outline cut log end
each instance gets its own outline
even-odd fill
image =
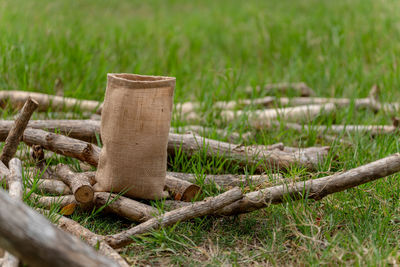
[[[196,196],[197,195],[199,194],[201,190],[199,186],[194,184],[190,184],[192,185],[188,186],[182,194],[181,197],[177,199],[178,195],[176,195],[174,199],[183,201],[188,202],[192,201]]]
[[[89,203],[93,201],[94,197],[94,191],[92,187],[88,185],[83,185],[79,187],[74,193],[76,200],[81,203]]]

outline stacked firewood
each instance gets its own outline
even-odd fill
[[[196,178],[194,174],[168,172],[164,189],[169,193],[169,200],[165,201],[167,212],[160,214],[159,210],[143,202],[109,192],[99,192],[96,188],[95,171],[76,172],[67,165],[49,166],[46,160],[53,153],[77,159],[87,166],[97,167],[101,148],[96,145],[100,139],[100,121],[95,119],[87,120],[29,120],[34,110],[45,111],[49,109],[56,111],[78,108],[82,111],[101,113],[101,102],[80,100],[42,94],[17,91],[0,91],[0,104],[22,108],[15,121],[0,121],[0,140],[5,143],[0,159],[0,174],[10,194],[0,193],[0,246],[7,250],[2,261],[11,266],[17,266],[20,259],[29,265],[52,266],[56,265],[99,266],[124,266],[128,265],[115,249],[128,245],[133,242],[132,237],[182,221],[205,215],[228,216],[249,212],[282,202],[287,198],[300,199],[304,197],[319,200],[328,195],[378,179],[400,171],[400,154],[396,154],[345,172],[306,181],[285,181],[280,173],[295,165],[314,171],[329,153],[329,147],[314,147],[302,148],[288,147],[281,143],[268,146],[260,145],[247,146],[209,139],[194,133],[199,131],[199,126],[189,126],[185,129],[192,132],[183,134],[169,133],[168,154],[173,157],[179,150],[190,157],[199,151],[205,151],[207,157],[219,156],[241,166],[253,167],[259,174],[250,176],[229,174],[221,175],[207,175],[204,181],[229,190],[222,194],[202,201],[197,201],[201,188],[196,184]],[[216,106],[221,109],[221,117],[228,121],[243,115],[248,116],[249,124],[256,128],[274,126],[278,117],[289,119],[311,118],[323,111],[328,112],[351,103],[358,107],[391,110],[398,109],[399,104],[380,104],[374,96],[376,88],[368,98],[352,100],[346,99],[309,97],[314,93],[304,84],[288,84],[270,85],[263,89],[279,88],[285,90],[289,87],[300,90],[302,98],[281,98],[271,97],[233,102],[217,102]],[[141,224],[116,234],[103,236],[94,233],[67,217],[78,206],[83,209],[102,207],[107,212],[114,213]],[[26,179],[38,179],[34,193],[29,192],[30,199],[42,208],[33,211],[22,203],[24,189],[30,191],[29,184],[22,181],[22,167],[27,172]],[[22,166],[22,161],[15,156],[20,141],[29,146],[34,167]],[[37,213],[45,213],[55,203],[61,206],[60,217],[57,222],[58,229]],[[197,116],[198,103],[184,103],[176,105],[176,109],[190,119]],[[298,107],[273,108],[254,111],[234,111],[238,106],[259,105],[267,107],[274,104],[293,105]],[[367,126],[363,130],[391,132],[397,129],[373,126]],[[255,185],[259,190],[243,193],[239,186]],[[298,129],[305,126],[287,123],[288,127]],[[98,248],[99,256],[90,246]],[[267,169],[275,174],[264,174]],[[89,247],[78,239],[82,237]],[[359,130],[357,126],[349,129]]]

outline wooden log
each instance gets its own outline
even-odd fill
[[[298,131],[306,131],[327,132],[331,132],[339,134],[344,133],[367,133],[371,135],[386,134],[391,134],[399,131],[398,127],[391,125],[332,125],[328,126],[320,125],[311,126],[306,125],[302,125],[295,123],[285,123],[284,127]]]
[[[12,126],[5,141],[4,147],[0,156],[0,160],[7,166],[10,159],[14,157],[15,153],[16,152],[21,138],[34,110],[38,107],[38,103],[30,98],[28,98],[18,116]]]
[[[10,175],[10,171],[9,170],[1,160],[0,163],[0,182],[1,184],[6,183],[6,177]]]
[[[57,134],[47,132],[42,130],[36,129],[27,128],[24,133],[23,137],[23,141],[30,146],[35,145],[40,145],[46,149],[54,152],[63,156],[72,157],[76,158],[93,166],[97,166],[98,161],[101,148],[98,147],[89,143]]]
[[[248,118],[248,123],[253,127],[257,129],[270,126],[276,119],[281,118],[287,120],[309,120],[319,115],[323,112],[329,112],[333,111],[337,108],[334,104],[328,103],[329,104],[317,105],[312,105],[293,107],[273,109],[260,110],[252,111],[237,111],[225,110],[221,112],[221,117],[227,121],[231,121],[237,119],[238,117],[246,115]]]
[[[61,216],[57,222],[59,228],[68,233],[78,238],[82,239],[89,245],[93,247],[98,247],[98,252],[103,255],[109,258],[115,262],[119,264],[120,267],[126,267],[130,266],[121,256],[121,255],[112,248],[104,241],[104,237],[96,234],[92,232],[88,229],[82,226],[77,222],[73,220],[63,216]]]
[[[263,86],[257,86],[255,89],[256,92],[261,93],[267,93],[267,94],[274,90],[278,90],[281,93],[287,93],[288,89],[292,89],[295,91],[299,92],[300,95],[306,97],[315,95],[315,92],[303,82],[292,83],[286,82],[282,82],[284,83],[267,84]],[[247,86],[246,91],[246,92],[251,93],[253,92],[253,88]]]
[[[87,111],[94,112],[98,111],[101,105],[101,102],[90,100],[80,100],[73,98],[64,97],[56,96],[40,93],[23,91],[11,90],[4,90],[0,92],[0,104],[3,108],[8,101],[13,107],[18,108],[22,107],[23,103],[27,101],[27,99],[31,98],[35,100],[38,104],[38,111],[47,111],[50,109],[54,111],[58,111],[69,110],[73,109],[78,108],[82,111]]]
[[[199,151],[205,151],[209,157],[218,155],[233,161],[240,165],[248,164],[256,167],[258,171],[264,172],[265,168],[276,170],[277,169],[286,169],[293,165],[298,165],[310,169],[315,169],[320,161],[327,155],[327,148],[322,148],[316,155],[315,153],[307,155],[304,153],[290,153],[278,150],[269,150],[264,146],[260,145],[254,146],[247,146],[231,144],[188,134],[183,135],[173,134],[169,134],[168,153],[170,155],[174,155],[176,150],[180,149],[190,156],[191,155]]]
[[[47,179],[41,179],[38,181],[37,188],[38,190],[43,193],[50,194],[63,195],[67,195],[72,194],[72,192],[70,188],[63,182],[59,180]]]
[[[220,215],[231,215],[250,212],[267,206],[270,204],[276,204],[281,203],[286,199],[290,198],[295,199],[300,199],[304,197],[311,199],[319,200],[328,195],[348,189],[395,173],[400,171],[400,153],[395,154],[387,157],[350,170],[321,178],[289,184],[272,187],[246,194],[244,198],[229,205],[217,212]]]
[[[269,96],[265,97],[252,99],[241,99],[234,101],[218,101],[213,104],[214,108],[229,110],[251,106],[261,106],[267,108],[273,108],[277,106],[296,106],[313,105],[334,104],[340,107],[345,107],[349,106],[353,103],[356,108],[367,108],[371,109],[375,111],[379,110],[380,106],[377,106],[377,102],[368,97],[369,98],[360,98],[356,99],[344,98],[335,98],[313,97],[294,97],[290,98],[286,97],[278,97]],[[181,110],[181,114],[187,114],[198,110],[201,106],[201,104],[197,102],[188,102],[179,104],[177,104],[177,111]]]
[[[16,158],[14,158],[9,161],[9,165],[10,175],[7,177],[8,179],[9,194],[11,198],[19,200],[23,200],[23,192],[22,169],[22,165],[20,160]],[[4,256],[2,266],[7,267],[18,267],[20,262],[19,259],[8,252],[6,252]]]
[[[11,199],[3,190],[0,190],[0,201],[3,205],[0,205],[0,246],[4,248],[30,266],[92,266],[118,266],[116,263],[100,255],[92,248],[83,243],[82,241],[56,228],[45,218],[28,207],[21,201]]]
[[[202,216],[211,214],[229,204],[242,198],[242,193],[239,188],[235,188],[217,196],[209,199],[205,201],[197,202],[189,206],[168,212],[147,221],[139,225],[127,230],[114,235],[106,236],[106,240],[109,245],[114,248],[117,248],[125,246],[133,242],[132,236],[135,236],[141,234],[163,227],[169,226],[179,222]]]
[[[165,188],[171,195],[175,200],[182,201],[190,202],[191,201],[199,194],[201,190],[199,186],[184,180],[176,178],[172,176],[167,174],[166,176],[165,183]]]
[[[126,218],[133,221],[138,222],[143,222],[148,220],[154,217],[159,213],[157,209],[153,207],[126,197],[116,195],[105,192],[95,192],[94,202],[95,206],[100,207],[107,205],[105,211],[114,213],[118,215]]]
[[[269,174],[257,175],[242,175],[232,174],[210,175],[209,174],[200,178],[204,179],[204,183],[209,184],[214,183],[219,186],[225,187],[243,186],[241,185],[247,186],[252,185],[257,186],[265,184],[275,183],[280,182],[284,182],[285,180],[281,174],[277,173],[278,174],[273,174],[267,175]],[[176,178],[192,183],[196,183],[197,179],[196,180],[196,175],[188,173],[169,172],[168,174]]]
[[[57,165],[55,173],[57,177],[70,187],[72,192],[74,195],[76,200],[81,203],[89,203],[93,201],[94,197],[94,191],[86,176],[81,173],[76,173],[71,170],[68,166],[63,164]]]
[[[200,135],[215,133],[219,135],[220,136],[225,137],[231,142],[235,142],[242,139],[246,140],[250,138],[253,134],[251,132],[247,132],[242,134],[223,129],[217,129],[206,127],[205,127],[198,125],[185,125],[187,126],[183,126],[175,128],[170,128],[170,132],[175,133],[184,133],[193,132]]]
[[[95,192],[93,203],[96,207],[100,208],[105,206],[104,211],[113,213],[126,218],[132,221],[139,222],[143,222],[149,220],[155,216],[159,213],[157,209],[145,204],[126,197],[120,196],[106,192]],[[52,205],[58,204],[62,208],[72,204],[80,205],[79,206],[84,209],[88,209],[92,206],[88,204],[82,206],[81,204],[77,203],[73,195],[67,195],[59,197],[44,196],[40,196],[36,194],[32,193],[30,198],[45,209],[50,209]]]
[[[61,209],[67,206],[72,204],[79,205],[82,207],[76,200],[74,196],[75,195],[68,195],[55,197],[49,196],[44,196],[38,195],[34,193],[31,193],[30,198],[34,203],[46,209],[50,209],[53,205],[58,205]],[[90,207],[90,205],[86,206],[83,206],[85,209]]]

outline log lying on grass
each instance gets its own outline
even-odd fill
[[[36,129],[27,128],[23,135],[23,140],[26,144],[31,145],[40,145],[46,149],[54,152],[58,154],[70,157],[76,158],[93,166],[97,166],[98,161],[100,152],[100,148],[92,144],[75,139],[71,138],[65,136],[47,132],[42,130]]]
[[[171,195],[175,200],[189,202],[193,200],[200,192],[201,191],[199,186],[187,181],[173,177],[173,176],[167,174],[165,181],[165,188]]]
[[[40,179],[37,184],[37,188],[40,192],[48,194],[65,195],[73,194],[72,193],[71,189],[63,182],[58,180],[46,179]]]
[[[229,204],[242,198],[242,193],[239,188],[235,188],[220,195],[201,202],[197,202],[191,205],[175,210],[166,213],[149,220],[139,225],[127,230],[114,235],[106,236],[106,240],[109,245],[114,248],[122,247],[133,242],[132,236],[141,234],[163,227],[172,225],[178,222],[188,220],[193,218],[211,214]]]
[[[312,105],[293,107],[273,109],[260,110],[252,111],[235,111],[225,110],[221,112],[222,118],[228,121],[231,121],[240,117],[244,115],[248,115],[248,121],[251,126],[257,129],[265,127],[271,125],[276,119],[281,118],[288,120],[302,120],[306,119],[309,120],[319,115],[323,112],[329,112],[334,111],[337,107],[333,104],[329,103],[328,104],[318,105]]]
[[[67,185],[71,188],[71,190],[74,195],[76,200],[81,203],[89,203],[93,201],[94,195],[94,191],[90,183],[85,175],[81,173],[76,173],[71,170],[67,165],[62,164],[58,164],[55,171],[56,176]]]
[[[70,110],[78,107],[82,111],[87,111],[94,112],[98,111],[100,106],[101,106],[101,102],[89,100],[80,100],[73,98],[64,97],[45,94],[41,93],[23,91],[9,90],[0,91],[0,104],[3,108],[8,101],[14,108],[20,108],[25,103],[27,99],[31,98],[38,102],[39,105],[38,110],[41,111],[55,110],[59,111],[66,110]]]
[[[302,132],[306,131],[327,132],[331,132],[339,134],[346,132],[351,133],[369,133],[370,135],[387,134],[391,134],[400,131],[399,127],[391,125],[332,125],[328,126],[320,125],[311,126],[307,125],[302,125],[295,123],[285,123],[284,125],[287,129],[291,129]]]
[[[23,107],[8,133],[2,152],[0,156],[0,160],[7,166],[11,158],[14,157],[15,153],[17,150],[20,140],[25,129],[29,121],[34,110],[38,107],[38,103],[30,98],[28,98],[25,103]]]
[[[214,183],[219,186],[226,187],[231,187],[244,185],[245,186],[251,185],[258,186],[263,184],[267,184],[273,181],[278,182],[285,181],[281,174],[277,173],[278,174],[273,174],[267,175],[269,174],[259,175],[240,175],[232,174],[210,175],[204,175],[204,177],[199,177],[199,179],[204,180],[204,183],[209,184]],[[191,183],[197,182],[196,175],[188,173],[169,172],[168,174],[176,178],[187,181]]]
[[[94,196],[93,205],[98,208],[103,208],[107,212],[111,212],[120,216],[136,222],[143,222],[148,220],[154,217],[159,213],[157,209],[153,207],[129,198],[105,192],[96,192]],[[82,206],[81,204],[77,203],[73,195],[66,195],[57,197],[47,196],[40,196],[32,193],[30,198],[36,203],[41,205],[44,209],[50,209],[53,205],[57,204],[61,209],[69,205],[75,204],[79,206],[84,209],[88,209],[93,206],[88,204]]]
[[[183,126],[175,128],[171,128],[169,132],[175,133],[184,132],[182,133],[193,132],[197,134],[202,135],[203,135],[203,133],[209,134],[214,132],[221,136],[226,137],[230,142],[234,142],[240,139],[241,138],[245,140],[250,138],[253,134],[251,132],[247,132],[242,134],[236,132],[232,132],[228,130],[205,127],[198,125],[185,125],[187,126]]]
[[[328,195],[372,181],[380,178],[385,177],[400,171],[400,153],[395,154],[365,165],[352,169],[348,171],[321,178],[289,184],[272,187],[246,194],[244,198],[218,211],[217,214],[222,215],[231,215],[250,212],[267,206],[270,204],[277,204],[282,202],[288,198],[298,199],[303,197],[307,197],[311,199],[319,200]]]
[[[270,150],[265,146],[260,145],[256,146],[247,146],[237,145],[196,136],[189,134],[180,135],[176,134],[170,134],[168,146],[168,155],[174,155],[176,151],[180,149],[189,155],[191,155],[200,151],[205,151],[209,157],[218,155],[231,160],[240,165],[249,164],[253,166],[256,166],[257,170],[262,171],[266,168],[273,169],[286,169],[290,166],[298,164],[297,165],[311,169],[315,169],[319,163],[327,154],[329,148],[325,147],[321,148],[316,152],[315,150],[310,153],[291,153],[278,150]]]
[[[22,171],[22,165],[20,160],[16,158],[14,158],[9,161],[9,164],[10,174],[7,178],[8,186],[9,190],[9,194],[11,198],[19,200],[22,200],[23,196],[23,192]],[[8,252],[6,252],[3,261],[2,266],[7,267],[18,267],[19,265],[19,259]]]
[[[21,201],[11,199],[4,191],[0,190],[0,201],[3,205],[0,205],[0,246],[7,250],[20,259],[26,264],[30,266],[92,266],[118,266],[116,263],[100,255],[92,248],[85,244],[80,240],[58,229],[54,226],[45,218],[28,207]]]
[[[82,226],[77,222],[71,219],[70,219],[63,216],[58,219],[57,224],[59,228],[73,235],[78,238],[82,239],[88,244],[93,247],[98,247],[99,253],[111,259],[115,262],[119,264],[120,267],[126,267],[130,266],[126,262],[119,254],[104,241],[102,236],[97,235],[86,228]]]

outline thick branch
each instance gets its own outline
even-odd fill
[[[20,108],[27,99],[31,98],[38,102],[39,106],[38,110],[41,111],[55,110],[59,111],[66,110],[70,110],[76,108],[80,108],[81,111],[86,111],[95,112],[100,108],[101,103],[97,101],[87,100],[79,100],[74,98],[70,98],[50,95],[41,93],[22,91],[18,91],[14,90],[8,91],[4,90],[0,92],[0,103],[4,108],[4,104],[9,101],[13,107]]]
[[[63,164],[57,165],[55,173],[58,178],[71,188],[76,200],[81,203],[89,203],[93,201],[94,195],[94,191],[86,176],[81,173],[76,173],[71,170],[68,166]]]
[[[193,200],[200,192],[201,191],[199,186],[184,180],[176,178],[172,176],[167,174],[165,181],[165,188],[171,195],[175,200],[189,202]]]
[[[215,175],[206,175],[203,177],[199,177],[202,181],[204,178],[204,183],[209,184],[214,183],[219,186],[226,187],[231,187],[244,185],[245,186],[254,185],[252,186],[257,186],[265,184],[268,184],[272,182],[280,182],[285,181],[281,174],[277,173],[278,174],[248,175],[227,174]],[[187,181],[194,184],[197,180],[195,174],[185,173],[169,172],[168,174],[176,178]]]
[[[12,158],[9,162],[10,175],[8,176],[9,194],[11,198],[19,200],[22,200],[23,196],[23,192],[22,171],[22,165],[20,160],[16,158]],[[7,267],[18,267],[19,265],[19,259],[8,252],[6,252],[3,261],[2,266]]]
[[[212,214],[216,211],[229,204],[242,198],[242,193],[239,188],[235,188],[218,196],[212,198],[205,201],[197,202],[189,206],[168,212],[155,218],[149,220],[139,225],[127,230],[114,235],[108,236],[106,238],[107,243],[114,248],[122,247],[133,242],[132,236],[133,236],[145,233],[155,229],[172,225],[178,222],[188,220],[193,218]]]
[[[34,110],[38,107],[38,103],[30,98],[28,98],[19,114],[11,128],[6,139],[4,147],[1,155],[0,156],[0,160],[7,166],[11,158],[14,157],[15,153],[17,150],[20,140]]]
[[[52,225],[45,218],[28,207],[21,201],[11,199],[4,191],[0,190],[0,201],[3,205],[0,205],[0,246],[4,248],[30,266],[118,266],[117,264],[106,258],[96,253],[94,249],[88,246],[78,239],[63,232]]]
[[[77,222],[71,219],[61,216],[57,222],[59,228],[73,235],[78,238],[82,239],[88,244],[93,247],[98,247],[99,253],[103,255],[108,257],[119,264],[120,267],[126,267],[130,266],[126,262],[119,254],[104,241],[104,237],[96,234],[92,232],[86,228],[82,226]]]
[[[317,179],[294,183],[294,184],[281,185],[264,189],[246,194],[244,198],[216,212],[221,215],[231,215],[250,212],[254,210],[262,208],[271,204],[275,204],[283,202],[286,198],[293,198],[298,199],[306,196],[312,199],[319,200],[328,195],[338,192],[387,176],[400,171],[400,154],[398,153],[362,166],[352,169],[348,171]]]
[[[248,121],[251,126],[257,129],[269,126],[277,119],[280,118],[287,120],[302,120],[306,119],[309,120],[314,118],[319,115],[323,112],[330,112],[336,109],[336,105],[329,103],[328,104],[318,105],[312,105],[293,107],[273,109],[258,110],[252,111],[236,111],[226,110],[221,112],[221,115],[225,120],[230,121],[234,120],[241,116],[245,115],[248,117]]]

